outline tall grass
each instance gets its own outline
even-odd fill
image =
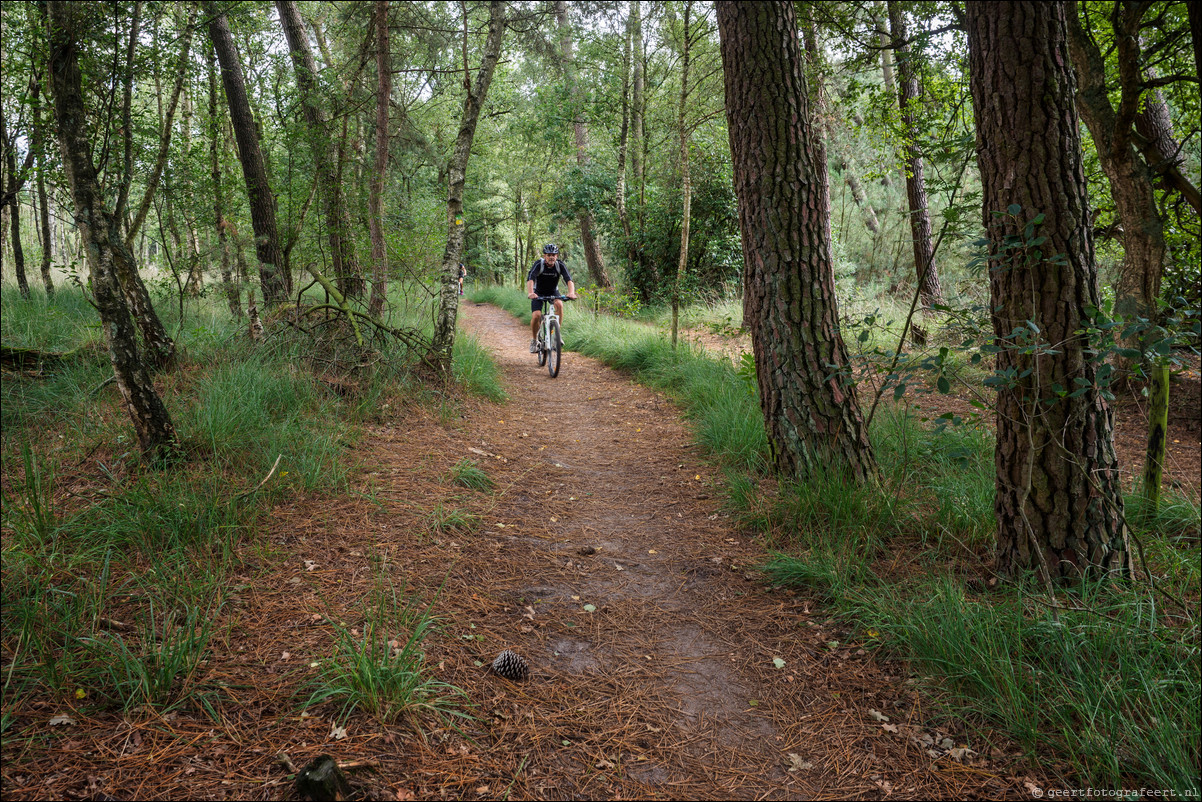
[[[567,345],[629,372],[649,385],[669,390],[694,422],[697,438],[726,469],[728,506],[743,524],[761,533],[769,552],[763,568],[772,581],[805,588],[825,599],[835,614],[874,636],[873,643],[913,663],[947,713],[968,719],[970,733],[986,724],[1009,735],[1050,771],[1062,771],[1069,786],[1196,789],[1200,766],[1202,686],[1199,624],[1196,609],[1202,571],[1192,531],[1200,517],[1197,505],[1175,498],[1154,516],[1132,505],[1130,520],[1168,596],[1138,584],[1122,588],[1106,583],[1059,591],[1053,604],[1043,592],[1016,583],[986,596],[966,592],[963,573],[981,574],[995,533],[993,435],[975,426],[924,427],[903,405],[879,409],[870,434],[883,475],[880,487],[857,487],[833,474],[780,483],[771,495],[758,487],[767,451],[754,384],[726,360],[714,360],[688,347],[673,349],[660,332],[643,324],[572,314],[564,330]],[[525,318],[529,308],[520,292],[494,289],[477,295]],[[879,348],[897,334],[894,308],[862,343]],[[688,314],[685,320],[706,320],[706,313]],[[1187,610],[1176,606],[1175,597],[1187,599]]]
[[[385,580],[379,578],[371,598],[363,605],[364,619],[360,627],[353,628],[343,624],[335,624],[335,653],[323,663],[306,707],[330,701],[342,702],[340,717],[345,718],[356,708],[372,714],[385,723],[429,713],[446,720],[468,717],[460,708],[465,695],[461,689],[434,679],[425,663],[423,643],[435,624],[430,605],[424,606]]]

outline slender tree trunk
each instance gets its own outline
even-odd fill
[[[44,173],[46,168],[44,155],[40,155],[36,180],[36,186],[39,204],[40,221],[42,236],[42,255],[41,272],[43,283],[47,296],[52,298],[55,293],[55,289],[51,272],[53,245],[48,204],[48,196],[45,188]]]
[[[18,286],[21,296],[28,299],[30,292],[25,269],[24,255],[20,232],[20,219],[18,199],[20,188],[20,184],[15,155],[15,135],[10,139],[4,119],[0,116],[0,146],[4,150],[5,166],[7,175],[6,190],[7,207],[9,211],[8,222],[12,241],[13,261]]]
[[[205,9],[210,18],[209,32],[221,66],[221,73],[247,190],[265,305],[269,308],[285,302],[292,291],[291,275],[285,268],[277,229],[275,199],[271,192],[257,132],[245,88],[245,81],[223,9],[215,0],[206,0]]]
[[[1129,559],[1119,474],[1113,443],[1113,415],[1098,385],[1100,367],[1084,334],[1090,307],[1099,307],[1094,251],[1075,102],[1075,83],[1069,61],[1064,2],[975,2],[967,5],[971,90],[977,122],[977,151],[983,189],[983,223],[990,240],[990,282],[999,375],[1014,377],[999,388],[997,419],[997,556],[999,570],[1012,575],[1035,569],[1051,579],[1101,571],[1128,574]],[[1045,241],[1036,248],[1024,248],[1031,224]]]
[[[165,168],[170,150],[173,131],[173,122],[188,72],[190,49],[197,9],[191,7],[180,46],[180,57],[175,82],[166,112],[161,121],[161,129],[159,147],[154,164],[146,181],[146,187],[141,201],[127,230],[125,239],[128,247],[132,247],[135,238],[147,216]]]
[[[831,250],[826,167],[814,141],[796,17],[793,2],[727,2],[716,3],[726,90],[726,105],[744,256],[745,318],[750,324],[762,408],[775,467],[785,474],[812,478],[840,470],[856,481],[868,481],[878,474],[850,376],[850,367],[839,329]]]
[[[31,92],[31,103],[33,123],[31,134],[31,152],[35,154],[36,162],[36,171],[35,178],[40,228],[42,253],[41,273],[46,294],[52,298],[55,291],[51,271],[53,256],[53,237],[50,226],[49,200],[45,185],[45,174],[48,169],[46,153],[46,139],[41,110],[41,95],[39,82],[38,91]]]
[[[646,109],[645,96],[645,60],[643,46],[643,34],[641,0],[631,0],[632,89],[631,106],[631,136],[630,149],[631,167],[636,203],[635,235],[628,246],[627,260],[629,264],[638,266],[637,271],[642,275],[646,270],[640,243],[644,229],[645,187],[645,137],[644,133]]]
[[[576,144],[577,164],[586,171],[590,162],[588,129],[576,79],[571,26],[568,22],[566,0],[555,0],[555,9],[560,35],[560,46],[562,62],[566,80],[573,99],[574,113],[573,124]],[[599,245],[593,230],[594,224],[591,210],[585,209],[580,214],[579,221],[584,254],[591,281],[599,287],[611,287],[612,283],[605,266]]]
[[[679,163],[680,163],[682,197],[682,212],[680,253],[673,287],[672,304],[672,324],[671,337],[673,348],[677,346],[679,309],[681,300],[681,286],[687,270],[689,235],[691,216],[691,180],[689,160],[689,133],[686,123],[686,106],[687,102],[691,44],[691,22],[692,0],[686,0],[683,19],[684,38],[681,65],[681,89],[678,108]]]
[[[888,19],[887,9],[885,0],[874,0],[874,12],[873,17],[876,28],[876,38],[879,49],[883,83],[886,93],[891,96],[896,95],[897,91],[892,61],[891,40],[887,27]],[[892,188],[892,180],[887,172],[881,177],[882,184],[887,188]],[[901,177],[904,184],[906,178],[904,168],[901,172]]]
[[[387,255],[382,222],[384,182],[389,160],[389,105],[391,94],[391,77],[388,16],[389,0],[375,0],[375,15],[378,83],[376,110],[376,153],[374,169],[370,183],[369,205],[370,231],[372,245],[373,283],[369,308],[372,315],[379,318],[383,310],[387,288]]]
[[[300,93],[302,109],[308,129],[312,153],[325,203],[326,223],[335,280],[343,294],[348,297],[360,297],[363,293],[365,283],[354,250],[348,217],[341,202],[342,196],[328,154],[330,142],[324,117],[318,105],[318,79],[316,66],[306,35],[305,28],[294,0],[275,0],[289,48]]]
[[[1094,140],[1103,172],[1107,175],[1123,233],[1124,256],[1115,290],[1115,314],[1128,319],[1140,317],[1155,322],[1164,259],[1167,249],[1163,221],[1156,203],[1152,172],[1136,150],[1132,134],[1136,117],[1134,109],[1141,94],[1139,67],[1121,69],[1120,112],[1112,106],[1103,68],[1103,56],[1081,25],[1076,2],[1066,9],[1068,48],[1080,86],[1077,107]],[[1130,20],[1119,10],[1119,28],[1115,36],[1131,36],[1138,32],[1138,19]],[[1120,360],[1120,381],[1129,375],[1132,365],[1130,360]],[[1141,350],[1142,337],[1134,335],[1123,344]],[[1126,108],[1132,109],[1131,113],[1119,113]],[[1132,30],[1122,30],[1124,23]]]
[[[623,52],[621,118],[619,141],[618,160],[616,175],[615,200],[618,219],[628,244],[631,236],[631,227],[626,202],[626,173],[630,123],[630,102],[631,41],[634,16],[633,12],[628,15],[623,47]]]
[[[920,133],[916,121],[916,108],[919,94],[918,74],[907,38],[907,31],[900,0],[888,0],[887,7],[893,44],[898,66],[898,94],[902,125],[904,130],[907,198],[915,271],[920,301],[924,308],[944,302],[937,270],[924,175],[924,164],[918,140]],[[916,334],[921,330],[915,327]],[[925,336],[919,338],[925,342]]]
[[[240,285],[235,283],[232,276],[229,239],[227,235],[227,222],[224,217],[224,212],[220,150],[220,125],[218,113],[218,99],[215,56],[212,46],[206,49],[207,72],[209,96],[208,118],[209,130],[210,171],[214,204],[214,221],[220,254],[222,284],[230,312],[236,318],[242,317]]]
[[[466,92],[459,130],[448,169],[447,242],[442,261],[442,283],[433,339],[427,361],[444,375],[449,375],[453,350],[458,306],[458,267],[463,252],[464,228],[462,215],[464,186],[471,147],[479,118],[500,55],[505,25],[505,3],[501,0],[491,0],[489,4],[489,24],[480,67],[473,83],[468,77],[470,68],[465,56],[464,67]],[[465,3],[463,7],[465,30],[467,23],[467,9]]]
[[[178,453],[178,443],[170,415],[155,390],[149,374],[138,353],[135,331],[117,280],[115,263],[132,259],[121,235],[119,222],[105,208],[91,157],[91,144],[86,137],[86,117],[76,39],[81,4],[51,0],[46,5],[49,16],[49,73],[54,96],[57,135],[75,208],[75,219],[85,241],[94,301],[104,327],[117,385],[129,412],[144,456],[153,461],[168,459]]]

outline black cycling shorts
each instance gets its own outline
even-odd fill
[[[540,312],[544,311],[544,304],[549,304],[554,302],[547,302],[535,299],[531,299],[531,312]]]

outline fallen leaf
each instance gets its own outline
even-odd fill
[[[890,721],[889,717],[883,714],[879,711],[874,709],[869,709],[868,714],[874,719],[879,722],[886,722]]]
[[[479,795],[487,795],[490,791],[490,785],[484,785],[479,787],[474,790]]]
[[[310,572],[318,568],[318,564],[314,561],[310,560],[304,560],[305,570]]]
[[[596,609],[595,605],[591,604],[586,604],[583,606],[583,610],[590,613],[595,611]]]
[[[396,790],[395,799],[399,802],[407,802],[416,799],[414,792],[408,789],[401,788]]]
[[[524,612],[522,617],[530,620],[534,620],[535,616],[535,609],[529,605],[524,608],[525,612]]]
[[[887,732],[893,734],[898,734],[898,726],[891,724],[882,724],[882,729]]]
[[[801,771],[808,771],[814,767],[812,762],[805,760],[796,753],[788,753],[788,772]]]
[[[614,768],[614,764],[608,760],[602,759],[595,764],[595,767],[599,769],[605,770]]]
[[[778,657],[773,657],[773,663],[776,669],[780,669],[786,666],[786,661]]]
[[[346,727],[340,727],[334,724],[329,734],[330,737],[336,740],[342,740],[348,737]]]
[[[615,563],[614,566],[617,571],[621,571],[626,570],[624,566],[618,563]]]
[[[60,714],[51,718],[49,721],[49,726],[68,726],[77,724],[76,720],[65,714]]]
[[[651,555],[657,554],[657,550],[653,549],[649,549],[651,550],[648,550],[648,554],[653,554]]]

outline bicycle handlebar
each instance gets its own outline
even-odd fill
[[[551,296],[538,296],[531,300],[537,300],[546,302],[548,301],[561,300],[565,301],[576,300],[568,296],[559,294]]]

